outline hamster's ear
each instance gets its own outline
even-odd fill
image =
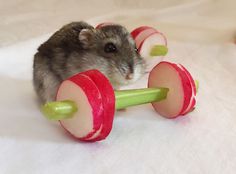
[[[92,29],[82,29],[79,34],[79,39],[82,44],[83,47],[86,48],[87,48],[91,45],[93,37],[95,31]]]

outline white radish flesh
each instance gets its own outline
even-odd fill
[[[141,27],[137,29],[132,32],[131,33],[131,34],[133,37],[135,41],[136,45],[137,48],[140,49],[143,42],[146,38],[155,33],[157,33],[157,32],[154,28],[148,27]]]
[[[139,50],[140,55],[148,60],[148,63],[147,70],[151,70],[152,68],[163,60],[164,56],[151,56],[150,54],[151,50],[154,45],[167,45],[166,41],[164,37],[161,33],[153,33],[153,34],[146,38],[141,44]]]

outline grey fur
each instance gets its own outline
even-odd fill
[[[38,48],[38,52],[34,55],[33,76],[33,81],[35,90],[41,102],[43,103],[54,100],[57,89],[62,81],[77,73],[91,69],[98,69],[108,77],[115,89],[122,85],[127,84],[136,80],[143,74],[145,65],[144,60],[140,56],[135,49],[135,44],[128,31],[123,26],[119,25],[104,26],[98,29],[95,29],[90,25],[84,22],[74,22],[64,26],[58,31],[52,35],[49,39]],[[104,45],[110,41],[116,45],[117,49],[117,53],[108,53],[104,52]],[[126,77],[131,74],[132,79],[127,79]]]

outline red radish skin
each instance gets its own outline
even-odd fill
[[[193,86],[194,95],[196,96],[196,85],[190,73],[189,72],[184,66],[180,65],[182,69],[186,72],[189,78],[191,83]]]
[[[104,109],[103,118],[103,127],[101,130],[100,134],[92,139],[94,141],[98,141],[106,138],[109,134],[112,128],[115,110],[115,97],[113,88],[111,85],[109,81],[102,73],[97,70],[91,70],[83,73],[91,78],[97,86],[102,96],[102,100]]]
[[[100,130],[98,130],[95,132],[94,132],[92,136],[88,138],[84,138],[83,141],[90,142],[100,141],[102,139],[98,140],[96,139],[101,136],[102,135],[100,135],[103,128],[103,125],[100,125],[102,126],[98,129]]]
[[[152,29],[155,33],[156,31],[157,30],[153,28],[148,26],[141,26],[137,28],[132,31],[131,34],[133,38],[136,38],[138,34],[139,35],[142,31],[149,29]]]
[[[134,38],[142,31],[150,27],[146,26],[142,26],[140,27],[139,27],[135,29],[131,32],[132,37]]]
[[[183,115],[187,114],[188,112],[192,111],[196,103],[196,85],[191,75],[187,69],[181,65],[179,66],[184,70],[188,77],[191,83],[192,89],[192,95],[190,101],[190,102],[187,108],[183,113]]]
[[[103,111],[102,102],[102,98],[100,93],[93,81],[87,76],[80,74],[76,74],[78,75],[73,76],[67,80],[62,83],[59,88],[56,99],[58,101],[67,100],[71,100],[77,103],[78,107],[78,111],[73,118],[62,120],[60,122],[63,128],[73,136],[79,140],[83,140],[92,136],[100,127],[102,123],[102,117]]]
[[[182,115],[185,115],[190,112],[193,111],[194,107],[195,107],[196,101],[194,98],[193,101],[192,99],[187,109],[185,109],[187,110],[183,112]]]
[[[163,116],[167,118],[175,118],[179,116],[179,115],[183,115],[186,114],[185,112],[188,107],[192,97],[193,92],[193,88],[191,83],[189,77],[185,71],[180,68],[177,64],[172,63],[163,61],[154,67],[149,76],[149,81],[148,86],[151,87],[165,87],[169,88],[170,91],[168,92],[167,99],[164,100],[159,102],[152,103],[153,106],[156,111]],[[188,110],[192,109],[192,107],[191,106]]]

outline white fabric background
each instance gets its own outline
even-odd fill
[[[130,29],[141,24],[148,24],[156,27],[160,26],[161,30],[166,34],[169,42],[169,51],[166,60],[183,64],[200,83],[196,109],[185,117],[170,120],[163,118],[153,111],[149,104],[130,108],[124,112],[117,112],[115,117],[113,130],[105,141],[94,143],[83,143],[75,141],[67,135],[57,122],[50,122],[42,116],[36,103],[31,81],[32,75],[32,59],[38,45],[47,39],[49,35],[36,38],[11,46],[0,49],[0,155],[0,173],[11,173],[24,174],[33,173],[37,174],[48,173],[68,173],[72,174],[85,173],[130,173],[151,173],[210,174],[235,173],[236,169],[236,85],[236,45],[232,43],[234,26],[232,22],[234,18],[215,18],[212,11],[205,10],[206,4],[196,3],[192,5],[159,12],[151,11],[134,12],[109,15],[90,20],[93,24],[102,21],[112,20],[124,24]],[[128,88],[144,87],[146,83],[146,77]]]

